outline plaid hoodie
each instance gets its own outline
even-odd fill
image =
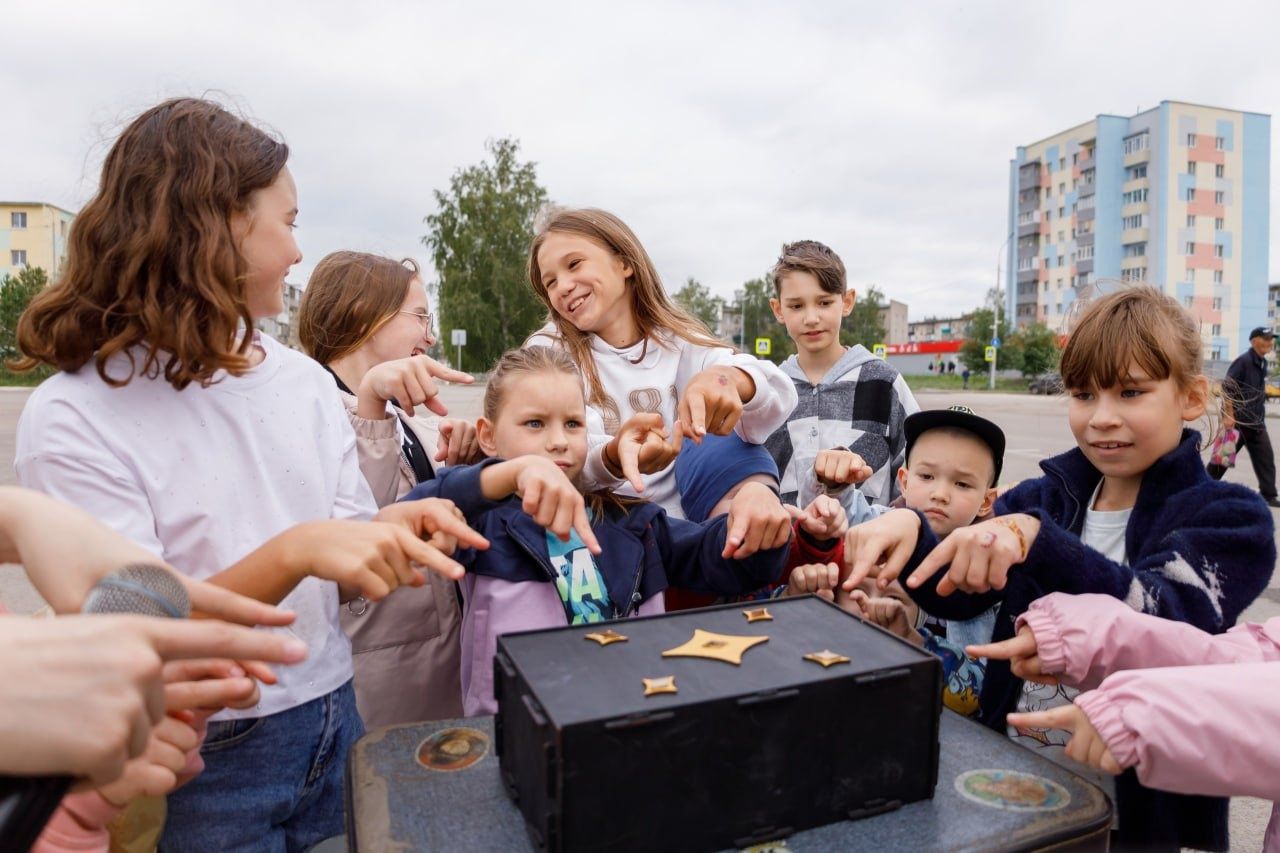
[[[844,447],[861,456],[875,473],[858,487],[869,503],[886,505],[898,496],[897,472],[905,460],[904,418],[920,409],[899,371],[860,345],[851,346],[818,384],[810,383],[794,354],[779,367],[793,381],[798,395],[798,404],[786,422],[764,442],[781,473],[780,491],[783,502],[803,506],[814,497],[816,482],[812,470],[818,451]]]

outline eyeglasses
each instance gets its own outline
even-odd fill
[[[397,313],[406,314],[415,317],[424,328],[430,330],[433,326],[433,315],[429,312],[422,312],[401,310]]]

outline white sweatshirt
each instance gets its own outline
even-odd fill
[[[329,375],[315,362],[263,335],[257,337],[266,359],[240,377],[227,376],[205,389],[194,383],[180,392],[162,378],[136,377],[119,389],[105,384],[92,363],[75,373],[60,373],[46,380],[29,398],[18,425],[15,467],[21,484],[80,507],[192,578],[205,579],[238,561],[273,536],[298,523],[331,518],[370,518],[377,508],[358,466],[354,434]],[[279,685],[263,685],[261,703],[253,709],[222,712],[213,719],[253,718],[284,711],[331,692],[352,677],[351,647],[339,624],[337,586],[308,577],[280,605],[298,615],[289,631],[308,644],[308,658],[298,666],[276,668]],[[112,377],[127,375],[128,357],[122,354],[109,362]]]
[[[615,422],[610,414],[588,406],[590,452],[582,477],[589,487],[606,487],[626,496],[636,494],[626,481],[613,478],[603,464],[602,449],[621,424],[637,412],[660,412],[668,429],[675,421],[680,393],[696,374],[709,367],[726,364],[743,370],[755,381],[756,393],[745,405],[735,431],[747,442],[760,444],[785,421],[798,401],[794,385],[776,365],[726,347],[708,347],[693,344],[666,332],[658,339],[617,350],[593,334],[589,340],[603,387],[617,407],[620,418]],[[684,518],[672,466],[644,478],[644,498],[660,504],[672,516]],[[549,324],[533,334],[525,344],[565,348],[554,327]]]

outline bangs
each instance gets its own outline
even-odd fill
[[[1089,309],[1071,335],[1061,355],[1060,372],[1064,387],[1069,390],[1103,389],[1122,385],[1136,369],[1152,380],[1165,380],[1176,373],[1169,351],[1169,342],[1177,340],[1184,330],[1178,328],[1174,316],[1147,301],[1124,297],[1129,294],[1122,293],[1101,300]]]

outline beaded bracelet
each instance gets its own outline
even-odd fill
[[[1021,551],[1020,560],[1025,560],[1028,554],[1029,549],[1027,541],[1023,532],[1017,522],[1010,518],[996,518],[995,521],[1009,528],[1017,536]]]

